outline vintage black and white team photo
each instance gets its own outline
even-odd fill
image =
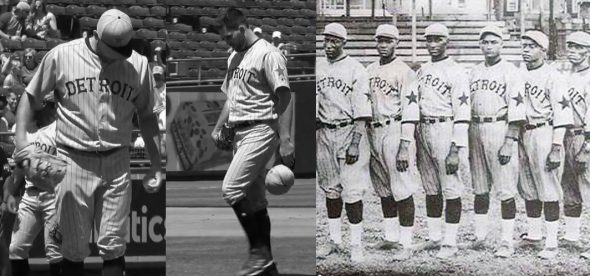
[[[588,223],[590,132],[586,102],[590,49],[588,26],[590,2],[569,0],[502,0],[448,1],[414,0],[337,1],[319,0],[317,12],[316,47],[317,152],[316,227],[317,275],[390,275],[394,274],[529,275],[589,274],[590,253]]]

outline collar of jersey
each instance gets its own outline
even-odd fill
[[[391,60],[386,63],[382,64],[381,64],[379,60],[379,65],[382,66],[384,66],[394,62],[397,60],[397,56],[396,56]]]
[[[90,44],[89,38],[88,35],[85,39],[85,43],[89,50],[93,53],[98,56],[98,53],[92,48]]]
[[[243,50],[241,51],[235,51],[238,52],[244,52],[248,51],[251,47],[259,41],[262,39],[260,38],[257,39],[251,44]]]
[[[432,63],[436,63],[444,61],[448,59],[449,58],[448,54],[447,56],[441,59],[436,61],[432,61],[432,58],[431,61]]]
[[[336,60],[329,62],[329,63],[333,64],[344,59],[348,57],[348,55],[346,54],[344,55],[340,58]]]

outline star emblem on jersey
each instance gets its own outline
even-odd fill
[[[568,107],[569,107],[569,101],[563,96],[562,95],[562,100],[558,102],[558,103],[562,105],[562,110]]]
[[[285,71],[285,69],[281,67],[278,68],[273,71],[277,72],[277,74],[281,81],[285,81],[286,76]]]
[[[518,93],[516,97],[512,97],[512,100],[513,98],[516,102],[517,107],[518,105],[521,104],[525,103],[524,102],[524,99],[520,93]]]
[[[458,98],[460,101],[460,105],[466,104],[467,106],[467,100],[470,98],[464,94],[466,93],[463,93],[462,96],[458,97]]]
[[[417,103],[417,97],[414,93],[413,90],[410,95],[409,95],[405,97],[409,100],[409,104],[416,103]]]

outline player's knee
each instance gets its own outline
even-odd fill
[[[541,217],[543,206],[542,202],[539,200],[526,200],[525,203],[525,209],[528,217],[535,218],[537,218]]]
[[[414,203],[413,196],[411,196],[407,198],[398,202],[397,202],[399,213],[399,221],[401,226],[409,227],[414,225],[415,210],[415,206]]]
[[[580,217],[582,212],[582,204],[576,204],[578,203],[574,204],[570,204],[564,205],[564,215],[568,217]]]
[[[475,214],[487,214],[489,210],[489,195],[487,192],[486,194],[476,195],[475,194],[474,203],[474,210]]]
[[[332,219],[333,218],[340,218],[342,211],[343,207],[343,203],[342,198],[330,199],[332,198],[326,198],[326,205],[328,216],[328,218]]]
[[[347,203],[346,202],[345,207],[347,214],[347,216],[351,224],[357,224],[363,221],[363,205],[362,201],[356,201],[358,202],[351,203]]]
[[[9,246],[9,255],[11,259],[27,259],[28,257],[28,250],[27,250],[21,246],[14,243],[11,243]]]
[[[437,194],[435,195],[426,195],[426,202],[427,216],[430,217],[435,218],[439,218],[442,216],[443,202],[443,198],[442,194]]]
[[[456,224],[460,222],[461,214],[461,208],[462,204],[461,202],[461,198],[457,198],[453,199],[450,199],[446,200],[445,219],[446,222]]]
[[[514,198],[512,198],[505,200],[501,201],[501,213],[502,219],[508,220],[513,219],[515,218],[516,214],[516,206]]]
[[[545,221],[546,221],[550,222],[559,220],[559,202],[557,201],[552,201],[550,202],[544,202],[544,211]]]
[[[390,218],[397,217],[398,213],[398,206],[396,202],[393,197],[394,196],[391,196],[387,197],[382,197],[380,198],[383,215],[385,218]]]

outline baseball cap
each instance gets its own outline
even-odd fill
[[[578,32],[574,32],[567,36],[566,41],[567,42],[575,43],[576,44],[587,47],[590,46],[590,34],[587,33],[582,31],[576,31]]]
[[[375,38],[380,37],[387,37],[392,38],[399,39],[399,32],[396,26],[395,26],[391,24],[382,24],[378,26],[376,31]]]
[[[24,2],[20,1],[22,2],[20,2],[16,5],[16,9],[19,10],[30,10],[30,5],[28,3]]]
[[[548,37],[542,32],[540,31],[526,31],[525,34],[520,37],[523,38],[527,38],[532,40],[544,49],[548,49],[549,43]]]
[[[104,12],[99,19],[97,25],[97,29],[98,38],[112,50],[127,58],[132,54],[132,47],[129,43],[134,34],[131,21],[128,15],[117,9],[111,9]]]
[[[278,37],[276,38],[281,38],[281,32],[279,31],[274,31],[272,34],[272,38]]]
[[[488,25],[481,29],[479,33],[479,39],[482,39],[485,34],[492,34],[502,39],[503,38],[503,34],[501,29],[498,27],[494,25]]]
[[[344,26],[338,23],[330,23],[325,26],[324,32],[323,30],[322,35],[328,35],[340,38],[344,40],[348,39],[347,38],[347,32]]]
[[[154,66],[152,70],[152,74],[155,75],[159,74],[162,75],[164,74],[164,70],[162,66],[157,65],[155,66]]]
[[[257,27],[253,29],[253,32],[256,33],[262,33],[262,31],[260,27]]]
[[[436,36],[449,37],[449,32],[447,27],[439,23],[435,23],[430,25],[425,29],[425,32],[424,37],[431,36]]]

